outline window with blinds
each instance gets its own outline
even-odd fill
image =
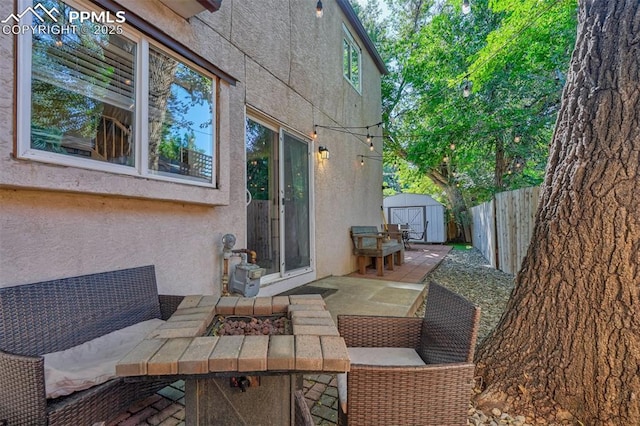
[[[45,22],[51,30],[34,32],[32,36],[31,97],[31,148],[60,154],[133,167],[135,163],[135,155],[133,130],[135,126],[135,73],[137,54],[137,46],[135,42],[117,34],[102,34],[92,23],[74,24],[73,30],[60,34],[53,28],[67,24],[65,19],[73,8],[61,2],[52,5],[60,11],[60,19]],[[39,19],[34,16],[34,25]]]
[[[105,170],[214,185],[215,77],[160,46],[123,24],[116,33],[111,27],[89,22],[69,22],[69,12],[82,8],[78,2],[47,1],[45,6],[56,9],[60,14],[53,18],[33,15],[34,24],[47,27],[30,35],[30,129],[28,142],[23,141],[29,158]],[[72,30],[60,31],[55,27],[65,27]]]

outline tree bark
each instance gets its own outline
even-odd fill
[[[640,302],[640,4],[637,0],[585,0],[580,2],[578,36],[557,121],[532,240],[505,313],[493,333],[480,345],[476,359],[478,372],[487,387],[477,400],[481,408],[499,404],[517,414],[525,414],[534,419],[559,422],[572,417],[586,425],[640,425],[640,316],[638,307]]]
[[[171,85],[174,83],[176,71],[178,67],[178,61],[163,54],[155,52],[149,55],[149,72],[150,76],[149,81],[150,92],[154,95],[152,100],[150,99],[150,108],[156,111],[150,115],[148,127],[149,131],[149,168],[156,171],[159,170],[159,161],[160,159],[159,148],[162,141],[162,134],[168,112],[169,99],[171,95]]]
[[[457,228],[458,233],[457,237],[465,242],[471,241],[471,222],[465,200],[460,190],[449,178],[447,167],[441,172],[432,169],[425,174],[440,188],[444,191],[448,199]]]
[[[502,190],[504,185],[503,176],[506,170],[505,148],[504,145],[503,136],[498,134],[495,138],[495,155],[494,178],[494,186],[497,192],[498,191]]]

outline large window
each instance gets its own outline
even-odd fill
[[[343,26],[344,35],[343,38],[343,75],[359,93],[361,90],[360,79],[361,67],[361,52],[359,47],[346,27]]]
[[[20,35],[20,78],[25,79],[19,86],[19,99],[31,99],[20,107],[18,155],[23,158],[87,168],[209,186],[214,186],[215,97],[217,80],[212,75],[149,40],[124,23],[104,25],[87,21],[81,23],[70,18],[78,10],[87,10],[81,4],[70,1],[39,1],[49,12],[55,9],[57,13],[33,15],[33,24],[39,26],[39,30]]]

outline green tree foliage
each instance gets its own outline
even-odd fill
[[[472,13],[462,15],[459,0],[386,0],[390,12],[387,18],[381,20],[377,0],[370,0],[358,11],[391,72],[383,80],[383,117],[386,132],[385,157],[386,162],[406,163],[412,172],[403,176],[418,182],[428,176],[446,195],[451,209],[460,213],[467,209],[464,204],[484,201],[498,191],[539,184],[543,177],[550,140],[564,82],[563,70],[567,68],[575,38],[577,6],[575,0],[479,0],[472,2]],[[465,86],[470,90],[470,97],[462,96]],[[405,188],[413,186],[405,180],[399,179]],[[458,217],[460,224],[466,219]]]

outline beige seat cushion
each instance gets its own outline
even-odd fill
[[[387,347],[377,348],[350,347],[348,349],[351,364],[391,366],[421,366],[426,365],[422,359],[413,348],[391,348]],[[347,413],[347,373],[341,373],[337,375],[337,384],[340,404],[344,413]]]
[[[164,321],[159,319],[152,319],[113,332],[69,349],[44,355],[45,385],[47,398],[55,398],[92,387],[116,377],[115,370],[115,364]]]

